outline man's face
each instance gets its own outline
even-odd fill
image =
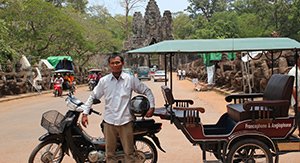
[[[121,60],[122,59],[118,56],[114,58],[111,58],[109,64],[109,65],[111,69],[112,72],[121,72],[122,70],[122,68],[124,64]]]

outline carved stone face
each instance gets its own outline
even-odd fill
[[[8,62],[6,68],[6,72],[12,72],[13,71],[13,67],[11,63],[12,62]]]

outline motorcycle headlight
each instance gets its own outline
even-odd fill
[[[76,109],[78,106],[76,104],[69,100],[67,100],[66,103],[67,103],[67,107],[72,110],[76,110]]]

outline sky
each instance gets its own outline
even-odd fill
[[[187,8],[188,4],[187,0],[156,0],[158,6],[162,15],[165,10],[169,10],[173,13],[175,12],[182,11]],[[119,14],[120,14],[124,15],[125,13],[124,9],[119,5],[120,0],[87,0],[89,1],[89,5],[101,5],[105,6],[112,15]],[[145,13],[145,9],[148,2],[148,0],[143,6],[135,9],[135,11],[139,11],[143,14]],[[134,12],[131,12],[130,15],[133,15]]]

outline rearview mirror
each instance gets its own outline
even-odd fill
[[[93,104],[98,104],[102,102],[98,99],[93,99]]]

